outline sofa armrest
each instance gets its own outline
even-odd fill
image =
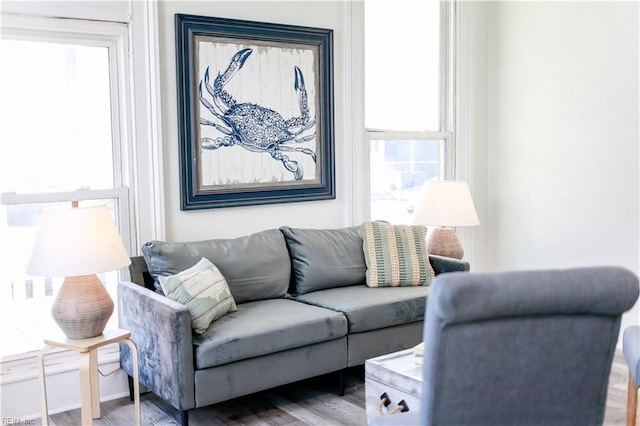
[[[195,407],[194,375],[191,318],[187,307],[134,283],[122,282],[118,284],[118,305],[119,327],[131,331],[131,338],[136,344],[139,356],[139,382],[179,410],[187,410]],[[122,368],[130,375],[132,374],[131,352],[127,346],[120,344],[120,360]]]
[[[436,275],[449,272],[468,272],[470,269],[470,265],[468,262],[452,258],[436,255],[430,254],[429,259],[432,266]]]

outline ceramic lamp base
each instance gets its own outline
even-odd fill
[[[463,248],[460,243],[453,228],[440,226],[435,228],[430,235],[427,242],[428,253],[458,259],[462,259],[464,252]]]
[[[86,276],[66,277],[52,307],[51,313],[54,319],[67,337],[71,339],[85,339],[101,335],[114,309],[114,305],[112,300],[102,283],[96,275],[84,275]]]

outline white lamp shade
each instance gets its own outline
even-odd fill
[[[449,227],[478,225],[479,221],[467,183],[463,181],[428,181],[424,184],[414,215],[414,223],[418,224],[434,226],[449,226]]]
[[[27,273],[34,276],[67,277],[96,274],[114,270],[127,266],[130,262],[129,257],[109,212],[105,205],[45,210],[41,218],[27,269]]]

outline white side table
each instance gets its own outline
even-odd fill
[[[49,426],[44,363],[45,350],[49,347],[57,347],[79,352],[79,365],[81,400],[81,421],[83,425],[92,425],[94,419],[100,418],[100,403],[98,370],[97,349],[108,344],[119,342],[127,344],[131,349],[133,361],[133,366],[136,425],[140,426],[141,422],[140,413],[140,403],[138,373],[138,357],[136,345],[130,340],[131,332],[126,330],[118,329],[105,330],[100,336],[86,339],[70,339],[63,335],[52,338],[44,339],[45,346],[39,353],[39,371],[41,390],[42,413],[43,425]]]

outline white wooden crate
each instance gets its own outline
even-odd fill
[[[400,401],[404,400],[410,412],[419,410],[422,387],[422,365],[416,364],[413,350],[409,349],[370,359],[365,362],[365,391],[367,419],[370,424],[377,416],[386,415],[396,407]],[[385,392],[392,403],[387,407],[380,407],[381,397]],[[401,416],[405,413],[398,413],[393,416]]]

